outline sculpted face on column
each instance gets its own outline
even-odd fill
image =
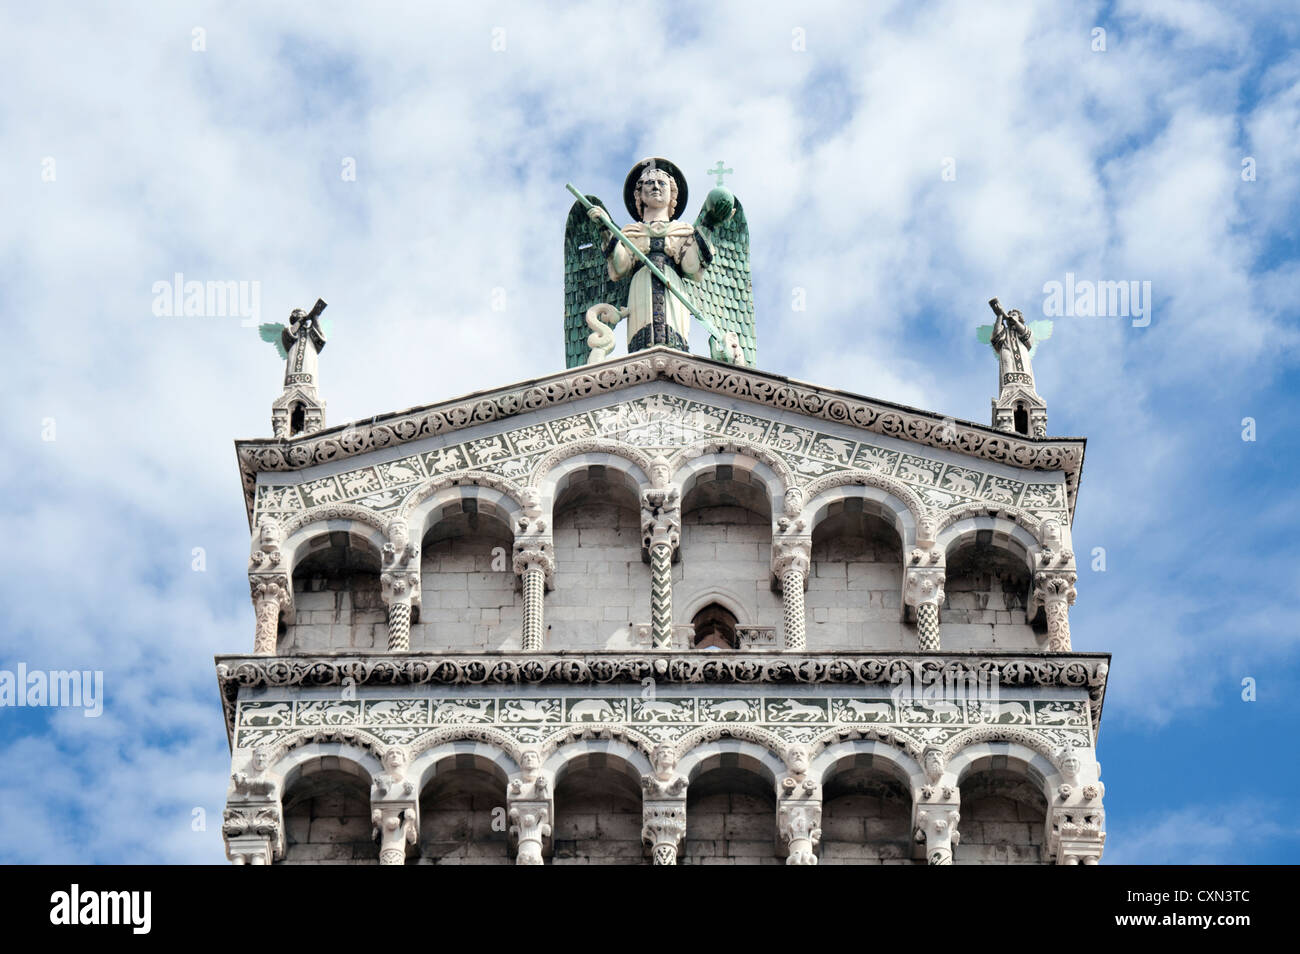
[[[414,789],[413,783],[405,778],[405,773],[408,763],[408,756],[405,749],[400,746],[392,746],[385,751],[382,760],[385,771],[374,780],[375,788],[380,797],[398,796],[409,797],[413,795]]]

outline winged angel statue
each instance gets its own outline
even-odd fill
[[[977,338],[984,343],[989,344],[999,355],[999,385],[1020,384],[1035,388],[1033,373],[1030,359],[1037,349],[1038,344],[1052,336],[1053,324],[1050,320],[1026,322],[1020,310],[1005,311],[995,297],[988,302],[996,315],[994,325],[985,325],[977,327]]]
[[[729,190],[719,187],[710,191],[693,225],[677,221],[688,200],[687,181],[679,168],[668,160],[657,157],[640,160],[627,175],[624,186],[624,204],[635,221],[619,230],[601,200],[568,187],[577,199],[567,217],[565,236],[565,340],[567,368],[606,360],[615,346],[613,329],[626,318],[628,353],[661,344],[686,351],[692,314],[710,331],[710,355],[716,360],[751,368],[756,362],[753,298],[749,262],[749,234],[742,204]]]

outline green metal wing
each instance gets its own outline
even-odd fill
[[[282,360],[286,360],[288,356],[287,352],[282,343],[281,336],[286,326],[279,323],[264,323],[259,325],[259,334],[263,341],[273,343]]]
[[[1027,325],[1031,333],[1033,343],[1029,350],[1031,357],[1035,354],[1038,345],[1052,337],[1053,323],[1050,319],[1037,320],[1039,321],[1028,322]]]
[[[985,344],[990,344],[994,325],[982,325],[977,327],[976,332],[978,340]]]
[[[586,341],[591,331],[585,320],[586,311],[592,306],[604,302],[619,308],[626,307],[630,277],[615,282],[609,278],[602,246],[603,230],[590,220],[584,207],[575,200],[566,222],[564,246],[565,266],[565,345],[566,367],[570,368],[586,364],[590,351]],[[608,211],[607,207],[595,195],[587,195],[588,200]]]
[[[757,353],[752,285],[750,272],[748,224],[741,203],[729,190],[719,187],[710,192],[694,224],[710,241],[715,257],[703,271],[691,292],[692,300],[713,322],[721,333],[734,332],[738,335],[748,367],[757,367]],[[722,342],[710,339],[710,352],[716,358],[722,359]]]

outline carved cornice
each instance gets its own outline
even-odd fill
[[[974,677],[1005,686],[1087,688],[1090,694],[1094,729],[1099,721],[1110,660],[1107,653],[997,653],[945,652],[902,654],[860,653],[762,653],[750,651],[671,652],[612,652],[529,654],[502,652],[392,655],[380,652],[281,656],[229,655],[216,657],[217,674],[229,734],[233,733],[235,704],[240,689],[270,687],[447,685],[466,686],[503,686],[640,684],[644,679],[683,684],[806,684],[893,685],[906,680],[919,686]],[[741,730],[741,726],[731,723],[716,726],[719,731]]]
[[[660,346],[587,368],[568,369],[545,377],[436,404],[376,417],[365,423],[355,422],[291,439],[276,438],[236,441],[236,451],[245,493],[250,530],[257,473],[297,470],[516,416],[600,394],[615,392],[658,380],[671,381],[692,389],[721,394],[781,411],[790,411],[918,444],[1021,468],[1065,472],[1069,509],[1073,513],[1086,442],[1083,438],[1030,438],[896,404],[796,382],[774,374],[736,367]]]

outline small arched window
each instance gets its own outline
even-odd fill
[[[720,649],[727,650],[736,648],[736,629],[738,622],[736,616],[720,604],[711,603],[699,611],[692,621],[694,628],[693,648],[702,650],[707,649]]]
[[[295,403],[291,411],[289,432],[291,437],[300,434],[304,430],[305,424],[305,411],[304,406],[300,403]]]
[[[1028,413],[1023,403],[1017,403],[1014,413],[1014,428],[1017,433],[1028,436],[1029,432]]]

